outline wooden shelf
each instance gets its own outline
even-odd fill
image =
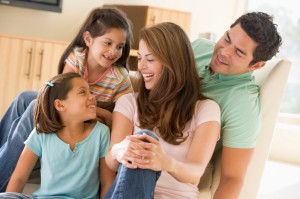
[[[137,55],[137,51],[139,51],[135,49],[131,49],[129,55],[129,56],[133,56],[136,57]]]

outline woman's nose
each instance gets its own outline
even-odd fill
[[[147,67],[146,66],[146,65],[143,59],[139,59],[138,62],[138,69],[140,70]]]

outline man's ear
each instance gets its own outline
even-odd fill
[[[63,112],[65,109],[65,107],[63,101],[62,101],[58,99],[57,99],[55,100],[54,101],[54,105],[55,109],[59,112]]]
[[[90,46],[92,44],[93,40],[93,39],[89,32],[87,31],[86,30],[83,34],[83,38],[85,42],[86,46]]]
[[[249,72],[262,68],[264,65],[265,67],[266,61],[260,61],[256,63],[249,67]]]

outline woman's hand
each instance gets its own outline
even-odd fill
[[[149,169],[157,171],[163,170],[167,170],[169,168],[167,168],[169,164],[172,160],[163,150],[160,145],[159,141],[150,136],[146,134],[141,134],[143,135],[138,135],[128,136],[128,140],[131,142],[138,142],[140,147],[142,147],[142,149],[135,150],[135,154],[137,155],[137,158],[133,159],[133,164],[135,164],[138,168],[145,169]]]
[[[122,141],[121,142],[114,145],[111,150],[111,154],[112,158],[117,160],[120,163],[129,168],[137,168],[137,165],[135,164],[142,156],[139,155],[144,149],[142,145],[143,145],[143,141],[142,141],[138,139],[131,139],[129,138],[133,136],[131,135],[129,136],[128,136]]]

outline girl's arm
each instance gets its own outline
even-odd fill
[[[136,159],[136,165],[140,168],[152,169],[157,171],[162,170],[166,171],[176,179],[183,183],[190,183],[194,184],[199,183],[199,179],[203,174],[208,163],[212,155],[217,141],[219,137],[220,131],[220,126],[218,122],[213,121],[209,122],[205,122],[197,127],[190,147],[185,162],[179,161],[165,153],[160,145],[159,141],[147,135],[139,135],[130,137],[130,140],[143,139],[147,139],[150,143],[144,143],[144,148],[148,148],[148,151],[140,151],[140,156],[145,158],[143,159]],[[149,148],[151,143],[157,145],[155,147]]]
[[[7,187],[6,192],[15,192],[22,193],[24,187],[38,159],[38,156],[34,153],[27,147],[25,145],[25,147],[19,159],[15,169],[10,179],[9,183]]]
[[[100,191],[100,199],[104,197],[113,183],[114,179],[116,175],[116,173],[109,169],[105,161],[105,158],[100,158],[99,164],[100,172],[100,186],[101,184]]]
[[[96,108],[97,120],[105,124],[111,129],[112,127],[112,113],[109,111],[105,109],[98,107]]]

